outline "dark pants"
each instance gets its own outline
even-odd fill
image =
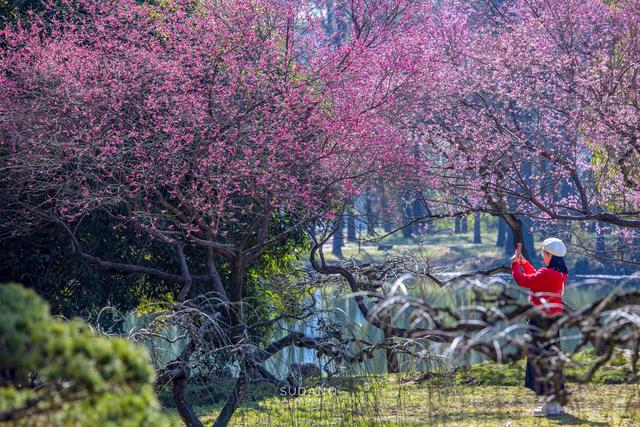
[[[559,332],[552,339],[540,339],[534,336],[534,340],[527,352],[527,360],[525,378],[525,386],[535,392],[537,396],[547,396],[555,393],[553,383],[549,382],[546,378],[549,372],[546,368],[532,362],[536,357],[544,352],[548,352],[555,347],[560,348],[560,337]],[[538,330],[546,331],[557,318],[537,315],[529,319],[530,333],[535,334]],[[560,379],[560,390],[564,389],[564,382]]]

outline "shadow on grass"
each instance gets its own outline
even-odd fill
[[[551,420],[557,420],[559,425],[582,425],[595,426],[593,427],[600,426],[607,426],[608,424],[603,422],[591,421],[584,419],[579,418],[569,413],[566,413],[561,415],[548,416],[547,418]]]
[[[476,422],[481,421],[485,423],[493,421],[513,421],[514,426],[523,425],[525,424],[518,424],[519,420],[507,413],[497,413],[494,411],[483,411],[479,412],[475,411],[473,412],[463,412],[449,413],[443,416],[435,416],[433,421],[442,421],[446,423],[457,422]],[[566,413],[561,415],[533,417],[533,420],[542,421],[542,420],[551,421],[557,425],[575,425],[599,427],[603,427],[609,425],[608,423],[579,418],[569,413]]]

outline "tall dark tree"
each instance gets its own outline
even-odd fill
[[[346,221],[347,229],[347,242],[354,242],[357,240],[356,219],[356,212],[355,207],[352,201],[347,208],[347,217]]]
[[[371,236],[375,235],[375,226],[377,221],[375,213],[373,207],[373,199],[371,193],[367,192],[365,195],[364,201],[365,217],[366,221],[367,235]]]
[[[12,236],[0,237],[0,277],[4,280],[20,283],[34,290],[49,302],[53,313],[69,317],[91,318],[105,306],[112,306],[123,312],[138,306],[143,300],[161,300],[176,289],[175,285],[163,281],[151,280],[147,276],[133,273],[94,268],[75,254],[63,229],[53,224],[49,224],[36,230],[15,229]],[[106,215],[98,213],[86,218],[78,228],[88,250],[94,250],[112,258],[121,259],[135,259],[145,256],[149,262],[167,269],[178,268],[173,251],[140,236],[134,230],[115,227]],[[144,241],[143,250],[136,249],[140,240]]]
[[[515,246],[514,234],[513,233],[512,229],[508,226],[506,226],[505,239],[504,243],[503,252],[505,257],[509,257],[513,254]]]
[[[595,248],[596,256],[604,258],[606,255],[606,250],[607,250],[606,246],[605,233],[603,228],[604,224],[599,222],[595,228],[595,234],[596,232],[595,241]]]
[[[534,262],[538,259],[537,258],[533,243],[533,235],[531,231],[531,221],[527,218],[522,218],[514,216],[515,220],[520,222],[519,226],[521,230],[523,249],[525,255],[529,261]],[[514,230],[507,225],[506,227],[506,238],[504,248],[504,253],[505,257],[510,257],[514,252],[516,245],[514,237]]]
[[[413,214],[413,218],[420,218],[424,216],[427,212],[424,201],[422,199],[420,192],[416,192],[416,194],[413,200],[413,204],[412,208]],[[426,230],[420,228],[420,222],[418,221],[413,224],[413,230],[414,234],[422,233]]]
[[[497,237],[496,242],[496,246],[499,247],[504,247],[506,243],[507,238],[508,228],[506,223],[502,217],[498,217],[497,221],[498,221]]]
[[[473,241],[474,244],[480,244],[482,243],[481,232],[481,217],[479,212],[475,212],[474,214]]]
[[[410,192],[406,191],[398,198],[400,221],[399,219],[401,225],[410,224],[412,218],[412,202],[410,198]],[[404,238],[412,238],[412,226],[405,226],[400,230]]]
[[[343,259],[342,249],[344,245],[344,215],[340,215],[337,221],[337,226],[336,231],[333,236],[332,252],[337,258]]]
[[[387,233],[391,232],[393,227],[392,222],[391,213],[393,210],[389,203],[389,200],[386,193],[385,188],[383,183],[379,183],[380,199],[380,216],[382,220],[382,224],[384,232]]]

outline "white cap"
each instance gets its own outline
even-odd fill
[[[542,246],[543,250],[544,250],[552,255],[560,257],[565,257],[567,250],[564,244],[560,239],[556,238],[549,238],[544,240]]]

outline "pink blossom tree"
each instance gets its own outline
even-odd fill
[[[178,302],[211,288],[222,303],[230,341],[243,350],[238,353],[240,376],[215,425],[226,425],[241,399],[252,371],[263,360],[298,339],[293,335],[257,354],[247,351],[242,305],[247,268],[272,247],[321,218],[329,218],[373,179],[392,179],[415,165],[415,153],[404,144],[403,130],[390,121],[398,109],[397,97],[417,81],[421,27],[429,24],[426,5],[416,1],[297,2],[288,0],[173,2],[154,6],[131,1],[53,2],[26,24],[9,27],[1,32],[0,73],[0,185],[9,218],[34,227],[51,222],[65,231],[75,254],[96,267],[142,274],[174,285]],[[116,228],[130,228],[175,252],[177,271],[170,271],[142,260],[106,259],[85,249],[81,223],[97,212],[108,216]],[[188,426],[202,425],[187,400],[188,362],[198,345],[193,340],[158,379],[172,382],[177,409]],[[329,19],[342,24],[327,32]],[[222,266],[230,272],[228,278],[220,273]]]
[[[554,2],[540,0],[497,3],[440,2],[432,42],[438,50],[437,59],[438,69],[447,79],[433,79],[428,89],[415,97],[423,107],[417,120],[421,137],[421,157],[429,170],[425,175],[440,177],[441,189],[449,203],[503,215],[511,227],[517,230],[521,226],[516,215],[524,215],[546,223],[561,221],[598,221],[628,229],[639,228],[640,188],[637,181],[639,155],[637,137],[639,121],[637,76],[638,70],[638,3],[634,1],[609,3],[597,0]]]

